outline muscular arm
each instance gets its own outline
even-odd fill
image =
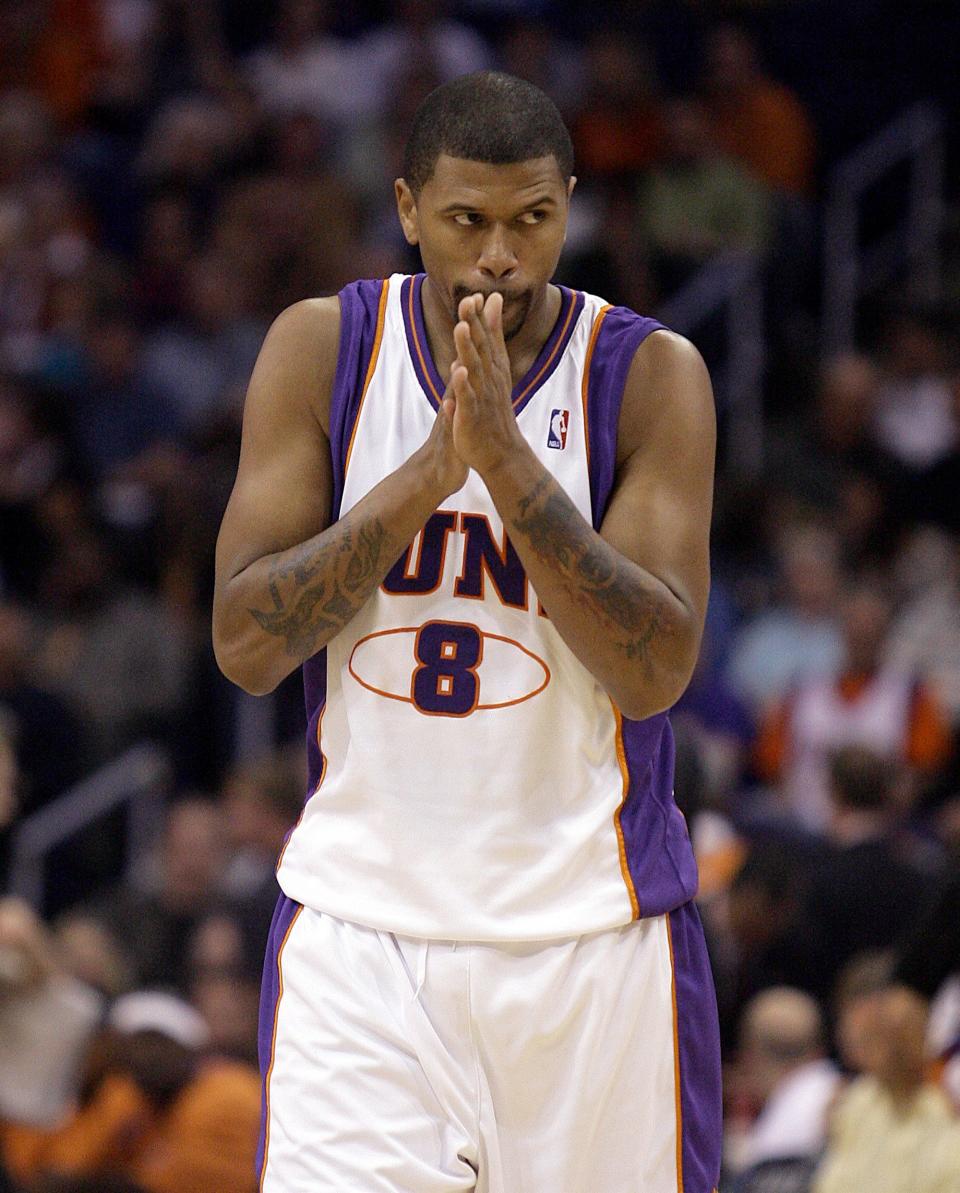
[[[450,412],[442,412],[427,443],[335,523],[329,526],[332,486],[330,451],[326,428],[339,336],[339,308],[336,298],[300,302],[278,318],[265,341],[248,390],[237,479],[223,519],[217,545],[212,641],[223,674],[253,694],[269,692],[289,673],[324,646],[357,613],[439,503],[462,482],[462,466],[448,449]]]
[[[522,439],[480,471],[541,601],[563,640],[605,688],[625,715],[637,720],[672,706],[689,682],[699,648],[709,588],[709,539],[715,436],[713,399],[706,370],[694,347],[673,333],[657,332],[640,345],[628,375],[619,428],[617,480],[600,532],[596,533]]]

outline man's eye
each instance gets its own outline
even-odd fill
[[[454,219],[457,224],[464,227],[477,225],[481,218],[478,212],[462,212],[455,215]]]
[[[536,210],[525,212],[519,217],[521,222],[530,225],[538,224],[544,221],[547,213],[543,210],[537,208]]]

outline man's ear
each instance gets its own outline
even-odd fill
[[[568,181],[567,192],[568,201],[572,196],[577,180],[576,176],[571,175]]]
[[[399,220],[405,238],[410,245],[417,245],[419,241],[419,226],[416,200],[412,191],[404,179],[398,177],[395,181],[395,193]]]

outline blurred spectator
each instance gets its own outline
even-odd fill
[[[891,797],[898,778],[888,759],[861,746],[850,745],[840,748],[828,761],[831,814],[827,827],[828,848],[812,873],[808,894],[807,915],[819,927],[825,982],[830,986],[846,962],[858,953],[886,948],[914,928],[922,909],[929,901],[935,885],[933,874],[918,869],[900,847],[894,832],[896,819]]]
[[[778,543],[778,567],[781,590],[778,602],[746,624],[733,644],[729,665],[732,684],[757,713],[784,695],[790,686],[814,676],[831,674],[841,660],[842,640],[835,610],[839,589],[839,541],[835,532],[825,527],[798,524],[788,527]]]
[[[561,279],[571,287],[602,295],[614,304],[625,305],[641,311],[654,309],[657,297],[655,281],[637,218],[632,189],[610,184],[605,190],[592,193],[578,189],[576,203],[572,209],[567,241],[560,267]]]
[[[57,435],[44,427],[39,403],[23,384],[0,375],[0,587],[7,597],[32,599],[37,597],[40,574],[50,554],[51,545],[41,523],[39,505],[56,483],[64,462],[64,445]]]
[[[190,1001],[200,1012],[210,1029],[210,1046],[219,1055],[245,1062],[255,1069],[258,1062],[257,1044],[260,990],[260,975],[241,969],[208,967],[198,971],[190,982]]]
[[[876,1000],[865,1044],[869,1072],[855,1080],[841,1098],[832,1119],[828,1152],[813,1184],[814,1193],[847,1193],[867,1188],[877,1193],[952,1193],[960,1184],[960,1125],[944,1092],[925,1082],[924,1041],[927,1011],[922,999],[904,988],[893,988]]]
[[[549,20],[520,14],[511,23],[499,46],[500,69],[534,84],[546,92],[565,116],[572,117],[583,101],[586,89],[586,66],[578,45],[561,36]]]
[[[108,1029],[89,1051],[83,1095],[77,1108],[56,1130],[18,1140],[18,1171],[22,1176],[131,1178],[148,1193],[207,1193],[222,1189],[237,1193],[254,1193],[254,1161],[260,1118],[260,1079],[252,1067],[202,1056],[209,1036],[204,1022],[185,1002],[145,990],[120,999],[111,1010]]]
[[[191,204],[184,195],[171,191],[158,195],[145,205],[141,216],[139,253],[140,265],[135,282],[139,315],[146,324],[174,322],[186,314],[187,268],[197,249],[197,231]]]
[[[7,1123],[40,1128],[52,1127],[66,1112],[76,1093],[80,1058],[102,1014],[102,1001],[97,994],[62,969],[51,936],[32,909],[18,899],[0,899],[0,1055],[0,1143]]]
[[[184,269],[185,291],[182,317],[159,328],[144,342],[143,373],[146,385],[171,412],[179,430],[186,434],[200,432],[209,424],[227,418],[238,422],[244,393],[266,329],[262,325],[246,316],[242,278],[229,262],[211,256],[192,260]]]
[[[80,1176],[60,1177],[43,1178],[35,1187],[34,1193],[149,1193],[143,1186],[126,1178],[101,1174],[91,1177]]]
[[[356,47],[335,36],[331,29],[332,7],[326,0],[284,0],[276,7],[276,21],[272,41],[254,52],[247,62],[248,77],[261,106],[270,115],[307,112],[323,121],[344,126],[377,110],[378,93],[373,81],[358,61]]]
[[[137,164],[141,183],[154,192],[174,188],[189,196],[198,219],[208,215],[214,206],[218,188],[240,153],[243,132],[234,113],[223,99],[197,93],[174,96],[158,109],[146,132]]]
[[[215,906],[220,896],[225,864],[223,822],[219,810],[209,802],[196,798],[183,798],[170,808],[152,865],[144,868],[134,879],[113,889],[87,907],[87,913],[102,922],[133,960],[135,976],[139,984],[186,990],[189,965],[188,943],[198,924]]]
[[[895,958],[892,950],[862,952],[848,962],[838,976],[831,993],[830,1012],[833,1026],[835,1049],[840,1064],[848,1075],[858,1075],[867,1071],[871,1063],[871,1039],[876,1009],[883,995],[890,986]]]
[[[0,890],[7,890],[10,855],[10,845],[11,829],[19,810],[18,788],[20,779],[10,726],[5,715],[0,710]]]
[[[86,464],[97,479],[106,480],[121,467],[136,460],[159,442],[176,438],[178,429],[173,412],[166,407],[160,394],[150,385],[143,372],[141,336],[130,311],[118,308],[101,312],[87,334],[87,382],[70,412],[72,434]]]
[[[890,461],[877,445],[873,432],[880,373],[872,358],[850,352],[827,360],[821,365],[817,379],[812,419],[805,410],[772,438],[765,472],[769,484],[789,496],[800,509],[811,508],[830,516],[840,503],[843,485],[853,472],[882,484],[890,483]]]
[[[941,319],[936,313],[921,309],[903,309],[890,316],[883,338],[883,376],[878,390],[875,430],[879,444],[912,474],[912,479],[948,456],[957,444],[959,427],[953,408],[953,397],[947,374]]]
[[[713,915],[709,918],[711,957],[716,982],[722,1036],[726,1051],[733,1048],[743,1007],[754,995],[771,986],[792,986],[820,996],[824,991],[816,926],[804,918],[804,872],[810,861],[796,842],[790,845],[767,842],[753,844],[730,885],[725,916]]]
[[[0,708],[4,711],[19,770],[18,801],[21,811],[26,814],[63,792],[80,776],[85,757],[84,733],[75,715],[62,699],[39,684],[30,674],[31,657],[34,651],[30,620],[23,610],[14,605],[0,603]]]
[[[591,33],[586,45],[585,62],[587,75],[583,102],[572,129],[578,168],[588,179],[626,181],[655,162],[663,148],[663,117],[655,65],[647,50],[618,28],[602,27]]]
[[[38,670],[50,687],[77,708],[89,729],[93,756],[100,763],[144,735],[170,736],[185,695],[191,646],[183,627],[156,594],[140,586],[118,584],[105,540],[90,526],[85,535],[63,545],[59,556],[46,575],[46,594],[50,606],[38,651]]]
[[[693,725],[698,739],[705,767],[708,791],[714,799],[726,797],[734,791],[742,778],[744,766],[754,734],[753,719],[749,709],[715,661],[715,648],[709,632],[705,635],[694,672],[687,688],[672,710],[672,721],[685,721]]]
[[[911,511],[918,520],[942,527],[956,537],[960,537],[960,503],[955,498],[960,489],[960,442],[955,437],[952,446],[948,452],[943,455],[920,477],[915,490],[911,490],[911,495],[914,499],[910,506]],[[960,372],[955,367],[949,380],[953,424],[960,428]]]
[[[904,765],[908,781],[897,798],[902,805],[911,805],[919,789],[949,758],[953,742],[943,713],[931,692],[913,675],[895,670],[883,661],[891,613],[890,601],[879,581],[861,580],[849,587],[842,600],[844,647],[842,663],[833,678],[809,678],[798,683],[792,694],[768,715],[757,742],[755,761],[759,775],[770,783],[778,783],[786,805],[799,822],[817,833],[826,830],[830,813],[829,759],[842,746],[859,745],[876,751],[889,765]]]
[[[787,987],[774,987],[755,996],[744,1009],[741,1023],[736,1085],[741,1094],[751,1100],[758,1111],[755,1118],[739,1137],[732,1131],[725,1152],[725,1170],[735,1174],[772,1160],[819,1157],[826,1140],[827,1112],[838,1091],[842,1076],[827,1056],[824,1026],[819,1005],[808,993]]]
[[[275,868],[285,840],[300,814],[304,805],[305,763],[302,750],[298,744],[237,770],[228,777],[223,788],[222,805],[233,851],[225,882],[231,909],[242,931],[243,960],[249,969],[257,971],[260,966],[279,892],[275,876]]]
[[[73,908],[58,917],[53,926],[53,943],[63,970],[91,989],[111,999],[128,992],[134,984],[132,960],[115,936],[95,917],[77,908]]]
[[[490,68],[492,64],[492,52],[481,36],[470,27],[454,18],[446,0],[395,0],[389,5],[391,16],[385,23],[370,30],[361,41],[358,85],[367,91],[377,113],[387,113],[391,105],[398,102],[412,113],[414,107],[435,86],[462,75]]]
[[[890,630],[887,649],[890,664],[904,672],[918,675],[935,695],[955,728],[960,726],[960,542],[931,527],[920,527],[910,535],[898,555],[895,574],[900,597],[900,606]]]
[[[702,108],[691,99],[672,100],[665,108],[664,152],[642,182],[638,211],[639,223],[651,252],[661,291],[667,293],[687,280],[700,265],[725,250],[761,254],[768,245],[770,221],[770,195],[763,184],[747,175],[736,162],[722,154],[713,143]]]
[[[771,186],[793,194],[808,194],[812,187],[815,150],[815,135],[810,120],[796,95],[764,73],[752,38],[741,25],[723,24],[714,29],[707,42],[703,75],[703,96],[715,140],[725,152],[742,163],[756,176]]]

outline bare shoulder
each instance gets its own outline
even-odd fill
[[[275,319],[268,332],[260,353],[254,375],[255,384],[289,396],[292,401],[303,400],[308,404],[326,433],[329,428],[330,401],[336,367],[340,332],[340,304],[337,296],[304,299],[288,307]]]
[[[688,338],[663,328],[651,333],[638,346],[629,369],[623,396],[618,433],[618,456],[621,460],[635,451],[655,428],[669,435],[668,426],[678,435],[701,437],[712,447],[716,435],[714,399],[708,371],[700,353]]]

